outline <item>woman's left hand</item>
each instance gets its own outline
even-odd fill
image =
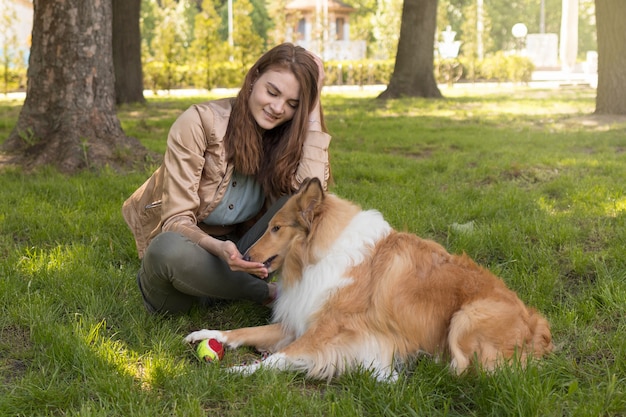
[[[223,255],[222,257],[227,263],[229,267],[232,271],[240,271],[255,275],[262,279],[268,278],[268,271],[264,264],[259,262],[251,262],[244,260],[241,254],[234,243],[231,241],[224,241],[222,245],[222,251]]]

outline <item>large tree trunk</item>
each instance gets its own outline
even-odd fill
[[[394,70],[387,89],[378,97],[382,99],[394,98],[406,96],[415,97],[438,98],[442,97],[434,75],[434,48],[437,14],[437,0],[404,0],[399,41]]]
[[[116,104],[128,103],[145,102],[143,91],[143,82],[141,56],[140,11],[141,7],[141,0],[113,0],[113,57],[115,81]]]
[[[15,162],[27,167],[39,165],[54,165],[61,171],[71,173],[81,169],[107,165],[119,168],[146,151],[136,139],[125,136],[115,112],[114,80],[112,56],[112,5],[110,0],[57,0],[53,1],[35,0],[31,51],[28,70],[27,95],[16,126],[3,146],[4,150],[12,154]]]
[[[623,0],[595,0],[596,12],[597,39],[598,49],[598,81],[595,114],[607,114],[626,115],[626,30],[622,27],[626,21],[626,8]]]

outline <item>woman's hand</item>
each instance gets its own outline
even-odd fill
[[[320,103],[321,97],[321,91],[324,84],[325,75],[324,66],[322,61],[320,57],[313,53],[309,51],[308,52],[311,56],[316,64],[318,68],[318,77],[317,79],[318,95],[316,99],[314,107],[311,110],[309,114],[309,130],[322,130],[321,117]]]
[[[315,54],[311,52],[308,53],[313,57],[313,58],[318,68],[318,77],[317,81],[318,91],[321,95],[321,91],[323,87],[325,78],[325,74],[323,62],[320,57]]]
[[[253,262],[245,261],[235,244],[231,241],[223,241],[220,246],[219,254],[218,256],[226,262],[232,271],[240,271],[255,275],[262,279],[266,279],[268,276],[268,271],[264,264],[259,262]]]

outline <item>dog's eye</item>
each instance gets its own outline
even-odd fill
[[[279,231],[280,230],[280,226],[276,226],[272,227],[271,231],[274,232],[274,233]]]

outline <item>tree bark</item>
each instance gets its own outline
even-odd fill
[[[141,0],[112,0],[113,10],[113,30],[112,34],[113,44],[113,60],[114,66],[116,103],[145,103],[143,92],[143,79],[141,57],[141,45],[140,20]]]
[[[112,4],[110,0],[59,0],[53,1],[35,0],[31,51],[28,70],[27,95],[16,126],[3,146],[3,150],[11,154],[15,163],[28,167],[43,165],[53,165],[63,172],[72,173],[82,169],[104,166],[123,167],[139,155],[145,155],[146,151],[136,139],[125,136],[115,112],[114,81],[112,55]]]
[[[410,97],[442,98],[442,94],[438,88],[434,74],[434,48],[437,12],[437,0],[404,0],[399,41],[394,70],[387,89],[377,97],[381,99],[396,98],[405,96]]]
[[[626,31],[622,28],[626,20],[626,7],[624,7],[623,0],[595,0],[596,12],[597,39],[598,49],[598,81],[595,114],[605,114],[626,115]]]

